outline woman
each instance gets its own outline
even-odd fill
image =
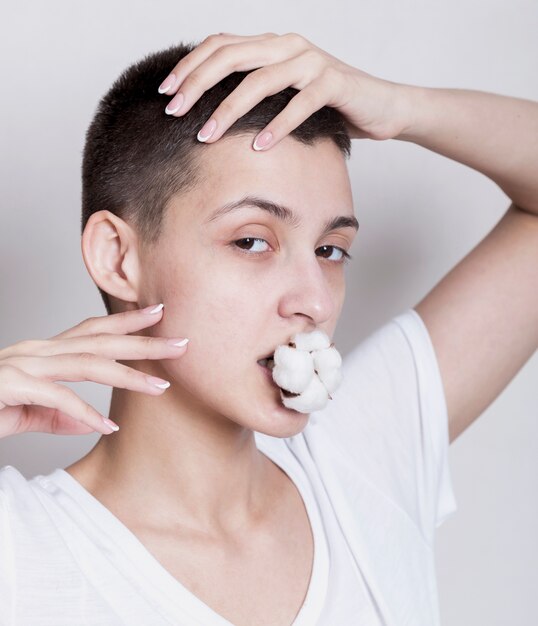
[[[527,129],[538,121],[537,103],[478,92],[421,88],[384,81],[340,62],[297,34],[244,36],[220,33],[197,45],[156,53],[126,71],[103,99],[87,135],[83,168],[83,253],[86,267],[102,294],[109,316],[90,319],[48,340],[17,343],[0,351],[0,427],[2,436],[33,430],[62,434],[107,433],[85,457],[68,467],[28,481],[12,466],[0,472],[1,533],[0,602],[8,623],[43,624],[439,624],[432,543],[435,530],[456,508],[447,462],[447,445],[480,415],[536,349],[538,308],[535,265],[538,261],[538,190],[535,174],[538,155]],[[285,408],[266,368],[257,363],[299,332],[322,330],[331,338],[344,302],[344,262],[357,231],[346,161],[349,138],[398,139],[417,143],[492,177],[514,202],[491,233],[417,305],[391,320],[350,352],[344,366],[344,381],[327,407],[311,416]],[[108,421],[56,380],[91,380],[114,386]]]

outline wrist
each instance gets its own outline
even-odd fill
[[[430,88],[412,85],[402,84],[398,84],[398,98],[400,102],[401,109],[400,118],[402,121],[402,130],[394,139],[411,142],[416,141],[420,134],[421,122],[424,118],[424,111]]]

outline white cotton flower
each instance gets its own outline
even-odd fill
[[[330,347],[330,340],[324,332],[320,330],[315,330],[308,333],[299,333],[295,335],[291,341],[294,343],[297,350],[306,351],[322,350]]]
[[[324,350],[318,350],[312,353],[314,366],[318,376],[325,386],[329,394],[336,390],[340,383],[342,378],[341,372],[342,358],[338,351],[334,347],[330,347]]]
[[[333,393],[339,386],[343,378],[341,369],[336,369],[328,370],[322,373],[318,373],[318,376],[326,389],[329,395]]]
[[[315,375],[313,359],[312,355],[308,352],[300,351],[285,345],[277,346],[274,355],[274,366],[272,372],[273,379],[278,386],[294,393],[301,393],[306,389]]]
[[[306,414],[324,408],[332,394],[342,381],[342,374],[341,370],[342,360],[339,353],[330,342],[329,338],[322,330],[316,330],[309,333],[297,333],[290,341],[290,345],[282,345],[277,347],[274,354],[274,366],[272,371],[273,379],[281,389],[281,398],[284,406]]]
[[[328,401],[328,393],[324,386],[317,376],[314,376],[309,385],[304,392],[296,396],[291,397],[287,397],[281,392],[281,397],[283,404],[287,407],[303,413],[309,413],[316,410],[320,410],[326,406]]]
[[[318,372],[341,368],[342,363],[342,358],[338,351],[333,347],[328,347],[327,349],[314,351],[312,354],[315,368]]]

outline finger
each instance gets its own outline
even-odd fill
[[[82,435],[96,432],[93,428],[82,422],[76,420],[68,414],[60,410],[37,405],[26,406],[27,411],[28,427],[26,432],[41,432],[59,435]]]
[[[171,359],[183,355],[187,349],[188,339],[184,338],[171,339],[160,337],[151,337],[127,335],[117,335],[106,333],[97,333],[88,335],[73,337],[65,339],[34,342],[36,346],[32,355],[39,356],[50,356],[62,354],[91,353],[108,359],[117,360]]]
[[[160,396],[171,385],[168,381],[146,374],[128,366],[103,358],[91,353],[82,354],[61,354],[49,357],[37,357],[33,356],[17,357],[10,359],[9,364],[29,374],[42,380],[70,382],[89,381],[107,385]]]
[[[253,143],[254,150],[258,151],[262,150],[264,151],[274,146],[315,112],[327,104],[328,92],[324,86],[325,80],[321,77],[314,81],[307,87],[294,96],[283,110],[258,134]]]
[[[226,33],[219,33],[218,35],[212,34],[207,37],[177,63],[159,87],[159,92],[170,96],[175,94],[188,74],[200,65],[219,48],[225,45],[246,40],[255,41],[278,36],[273,33],[266,33],[258,35],[243,36]]]
[[[73,327],[46,340],[24,340],[0,350],[0,360],[13,356],[36,355],[47,355],[63,352],[51,348],[52,342],[61,339],[69,339],[77,337],[86,337],[97,334],[116,333],[131,333],[153,325],[163,318],[162,305],[158,305],[139,310],[130,311],[87,319]],[[74,351],[65,349],[65,352]],[[84,349],[78,351],[88,351]]]
[[[81,322],[75,326],[50,338],[51,339],[59,339],[105,332],[126,334],[138,331],[153,325],[162,319],[164,311],[164,305],[160,304],[158,305],[152,305],[144,308],[107,315],[89,318]]]
[[[247,71],[280,62],[295,56],[301,51],[296,40],[281,39],[276,42],[271,39],[233,43],[229,43],[216,49],[202,64],[190,72],[185,78],[181,85],[181,91],[168,103],[165,112],[178,117],[187,113],[195,102],[200,98],[202,94],[230,74],[234,72]]]
[[[316,78],[323,70],[323,60],[314,53],[308,51],[293,58],[261,68],[247,75],[236,89],[220,103],[208,120],[200,130],[197,137],[201,142],[212,143],[216,141],[239,119],[266,97],[277,93],[290,86],[302,90]],[[208,138],[207,133],[212,121],[216,123],[215,129]]]
[[[2,368],[2,380],[6,387],[2,391],[0,407],[26,405],[39,405],[64,412],[73,419],[83,423],[95,430],[104,434],[109,434],[114,431],[104,422],[106,418],[79,397],[75,393],[65,386],[42,380],[14,367],[5,364]],[[26,430],[35,430],[36,424],[27,421],[19,432]]]

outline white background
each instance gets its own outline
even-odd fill
[[[241,34],[298,32],[343,61],[387,80],[424,86],[469,88],[538,100],[538,5],[532,0],[417,1],[381,0],[314,2],[277,0],[250,2],[95,0],[91,1],[2,2],[0,77],[2,84],[0,222],[0,347],[22,339],[50,337],[88,317],[105,313],[100,297],[85,269],[80,251],[80,169],[84,135],[99,99],[123,69],[146,54],[181,41],[198,41],[219,31]],[[538,623],[538,590],[537,405],[538,355],[534,355],[503,393],[450,448],[450,464],[459,511],[439,530],[436,550],[443,626],[524,626]],[[395,141],[354,140],[349,166],[360,229],[348,270],[347,301],[335,338],[344,355],[358,341],[394,315],[415,304],[457,262],[490,231],[511,202],[491,180],[473,170],[413,144]],[[0,441],[0,465],[13,464],[28,477],[70,464],[93,446],[98,435],[71,437],[27,433]],[[107,411],[110,389],[90,382],[68,384],[101,411]]]

